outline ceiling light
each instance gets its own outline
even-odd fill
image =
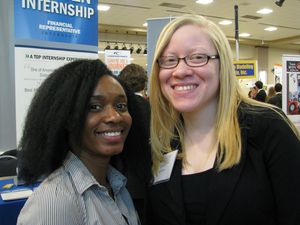
[[[108,11],[110,8],[110,6],[101,4],[99,4],[97,8],[98,8],[99,11]]]
[[[268,14],[273,12],[273,10],[266,8],[264,8],[259,10],[255,13],[264,14]]]
[[[228,20],[222,20],[224,21],[220,21],[219,24],[222,25],[228,25],[232,24],[232,21]]]
[[[146,26],[148,25],[146,21],[143,25],[144,27],[148,27]]]
[[[203,5],[210,4],[214,1],[212,0],[197,0],[196,3],[201,4],[205,4]]]
[[[248,33],[242,33],[238,35],[241,37],[247,37],[252,36]]]
[[[275,31],[279,28],[275,27],[271,27],[273,26],[269,27],[268,27],[263,30],[267,31]]]
[[[285,0],[278,0],[274,3],[278,6],[281,7]]]

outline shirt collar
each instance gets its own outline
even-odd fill
[[[105,190],[104,186],[100,185],[82,162],[76,155],[71,152],[69,152],[64,162],[64,167],[66,171],[70,176],[73,181],[73,183],[78,192],[81,194],[91,187],[91,186],[96,185],[100,187],[103,191]],[[121,189],[123,187],[126,185],[127,179],[118,171],[110,165],[109,165],[107,173],[107,176],[111,186],[115,194],[117,194]]]

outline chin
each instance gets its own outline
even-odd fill
[[[181,106],[175,105],[174,108],[180,113],[188,113],[192,112],[196,110],[196,107],[192,106],[188,105],[190,106],[180,105]]]
[[[106,151],[108,155],[112,156],[117,155],[121,153],[122,153],[123,149],[123,145],[122,147],[117,147],[110,149],[109,149]]]

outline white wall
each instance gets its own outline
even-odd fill
[[[15,87],[14,64],[14,26],[13,7],[14,1],[8,0],[0,0],[0,59],[0,114],[0,152],[16,148],[16,131],[15,108]]]

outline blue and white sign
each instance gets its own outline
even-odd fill
[[[98,46],[98,13],[97,8],[98,0],[15,0],[14,6],[15,22],[15,39],[20,40],[25,39],[67,43]]]

